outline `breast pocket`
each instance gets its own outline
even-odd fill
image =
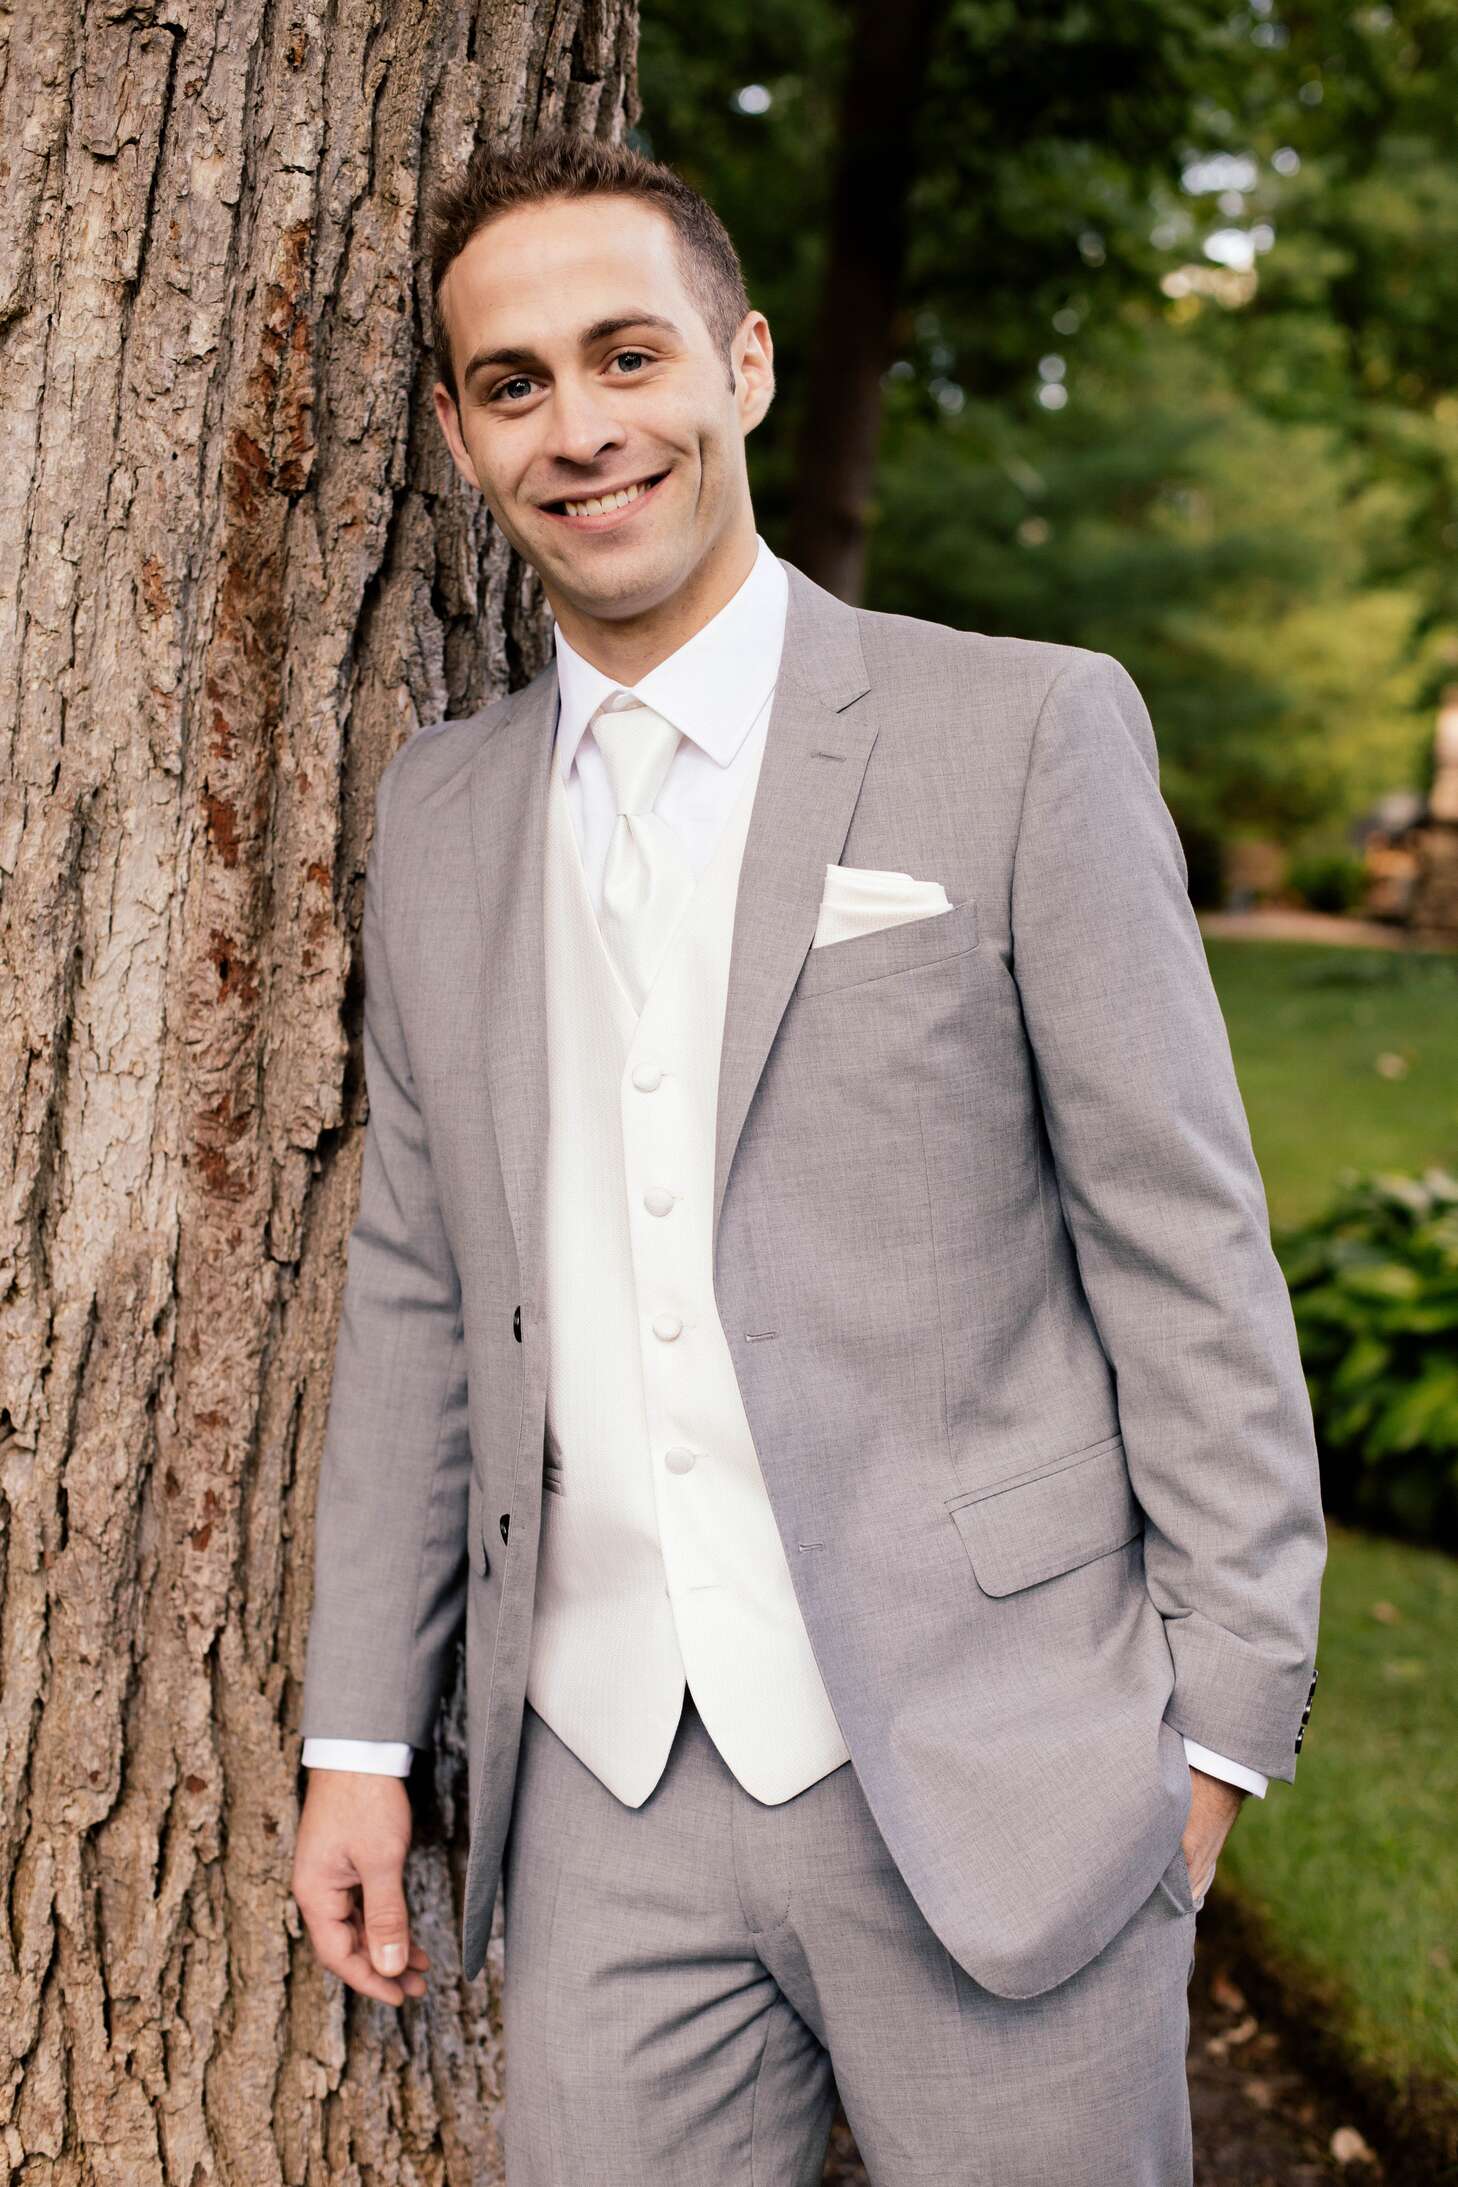
[[[945,912],[937,912],[813,948],[808,952],[794,991],[797,999],[829,993],[872,979],[917,968],[977,948],[979,939],[976,902],[969,897]]]

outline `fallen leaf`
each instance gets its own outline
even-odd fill
[[[1358,2130],[1348,2125],[1335,2130],[1331,2138],[1330,2147],[1331,2154],[1336,2161],[1343,2164],[1356,2162],[1375,2163],[1375,2154]]]
[[[1243,2013],[1246,2005],[1244,1994],[1230,1977],[1222,1971],[1213,1976],[1210,1985],[1211,2000],[1222,2009],[1235,2014]]]
[[[1385,1600],[1373,1603],[1370,1608],[1370,1615],[1379,1622],[1390,1625],[1400,1622],[1401,1613],[1395,1605]]]

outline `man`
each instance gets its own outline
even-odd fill
[[[293,1883],[320,1960],[364,1993],[396,2003],[426,1987],[402,1892],[410,1750],[427,1744],[464,1613],[472,1818],[462,1940],[467,1975],[481,1968],[499,1873],[505,1886],[505,2143],[510,2187],[819,2180],[836,2090],[878,2184],[1188,2181],[1187,1998],[1196,1913],[1243,1797],[1293,1775],[1310,1697],[1324,1537],[1309,1403],[1243,1111],[1140,696],[1110,657],[853,609],[771,554],[753,524],[743,445],[773,399],[772,345],[720,223],[679,177],[623,148],[549,138],[519,155],[480,154],[434,212],[437,413],[454,461],[543,586],[555,618],[554,659],[519,692],[411,737],[380,782],[364,919],[369,1124],[326,1435],[303,1719],[309,1780]]]

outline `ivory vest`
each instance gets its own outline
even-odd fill
[[[600,934],[556,758],[550,772],[543,890],[549,1103],[545,1211],[548,1365],[543,1512],[526,1693],[534,1709],[619,1800],[638,1807],[658,1783],[674,1737],[686,1681],[714,1745],[743,1788],[770,1805],[789,1798],[850,1757],[808,1641],[712,1289],[711,1209],[720,1052],[735,904],[758,768],[738,799],[673,933],[639,1016]]]

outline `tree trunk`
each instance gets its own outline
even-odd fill
[[[914,129],[936,32],[948,0],[906,0],[889,8],[880,0],[854,0],[846,77],[840,100],[836,170],[831,192],[824,270],[815,327],[809,346],[785,556],[816,581],[850,603],[861,598],[867,542],[867,520],[876,469],[882,412],[882,375],[892,361],[896,312],[907,248],[907,204],[915,176]]]
[[[395,2012],[321,1974],[289,1894],[315,1485],[362,1129],[357,932],[375,785],[385,761],[419,722],[466,712],[534,671],[547,643],[540,589],[452,469],[431,410],[420,214],[428,188],[482,137],[514,140],[552,121],[614,139],[637,114],[634,0],[435,0],[155,7],[154,0],[20,0],[0,80],[4,619],[6,714],[0,763],[0,1116],[8,1207],[0,1243],[0,2036],[0,2149],[26,2183],[482,2182],[499,2176],[497,1959],[474,1986],[460,1981],[456,1914],[467,1848],[460,1692],[443,1720],[407,1879],[416,1929],[432,1960],[429,1998]]]

